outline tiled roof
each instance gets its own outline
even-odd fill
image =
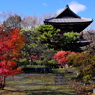
[[[45,19],[44,22],[47,23],[72,23],[85,22],[90,22],[90,23],[94,20],[91,19],[83,18],[74,13],[69,7],[68,5],[67,5],[62,12],[58,14],[59,15],[52,17],[54,18]]]
[[[56,23],[71,23],[84,22],[89,22],[94,21],[92,19],[80,18],[54,18],[50,19],[45,19],[45,22]]]

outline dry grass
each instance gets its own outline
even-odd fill
[[[17,75],[17,76],[13,78],[11,77],[7,79],[7,84],[5,88],[3,89],[5,90],[0,90],[0,95],[95,95],[95,94],[91,94],[93,93],[92,89],[93,91],[93,86],[95,85],[89,85],[87,86],[83,85],[79,82],[73,82],[70,80],[74,78],[77,76],[72,74],[66,73],[65,72],[63,69],[60,69],[56,70],[58,69],[54,70],[54,73],[44,74],[23,74]],[[63,74],[63,80],[64,80],[61,84],[59,83],[55,83],[54,79],[55,79],[56,74],[59,74],[57,73]],[[78,94],[75,94],[76,93]]]
[[[22,92],[15,89],[11,87],[5,87],[5,89],[4,90],[0,90],[0,95],[28,95],[22,91]]]
[[[0,90],[0,95],[74,95],[74,91],[70,86],[70,79],[71,75],[70,77],[66,77],[66,82],[65,80],[62,84],[58,83],[55,83],[54,79],[56,74],[57,73],[61,73],[59,72],[54,72],[56,73],[42,74],[31,74],[27,75],[29,74],[25,75],[27,74],[23,75],[23,74],[13,78],[8,78],[7,81],[7,85],[4,90]],[[61,71],[62,74],[63,70],[63,68]]]

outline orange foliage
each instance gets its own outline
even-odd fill
[[[20,67],[16,68],[13,68],[17,66],[17,64],[15,60],[17,58],[20,56],[18,53],[22,48],[25,44],[25,41],[23,36],[20,32],[20,29],[18,29],[14,28],[16,29],[4,30],[3,26],[0,26],[0,75],[6,77],[10,75],[12,75],[12,76],[16,74],[19,74],[21,72],[21,68]]]
[[[66,64],[68,60],[66,57],[70,52],[68,51],[60,51],[56,53],[55,54],[53,58],[56,60],[62,65]]]
[[[7,66],[12,68],[13,67],[17,66],[17,65],[15,61],[10,60],[7,62]]]
[[[54,55],[54,59],[58,60],[59,59],[63,58],[64,57],[69,53],[65,51],[60,51],[58,52]]]

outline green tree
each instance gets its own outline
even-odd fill
[[[79,48],[80,47],[76,44],[77,43],[75,42],[79,40],[78,33],[74,32],[70,32],[62,34],[60,34],[60,30],[55,28],[51,25],[40,25],[39,27],[35,29],[35,32],[39,34],[39,36],[35,37],[35,41],[36,40],[41,43],[43,43],[49,48],[51,48],[55,50],[73,50],[73,51]]]
[[[65,40],[68,44],[68,42],[71,43],[75,42],[79,40],[79,37],[77,32],[75,32],[71,31],[73,32],[64,33]]]
[[[40,35],[35,38],[38,42],[39,42],[46,44],[44,45],[50,48],[56,48],[56,44],[60,41],[58,41],[58,36],[57,35],[59,31],[59,29],[55,29],[52,25],[40,25],[39,27],[35,29],[35,32],[39,34]]]
[[[26,43],[23,49],[22,48],[23,58],[27,57],[25,58],[30,58],[30,64],[33,64],[33,59],[32,61],[31,55],[35,53],[36,54],[39,56],[41,56],[43,52],[47,49],[45,45],[39,42],[39,43],[35,40],[36,39],[34,38],[39,36],[39,34],[31,30],[21,30],[21,31],[24,35],[26,42]],[[40,58],[39,57],[39,59],[40,59]]]

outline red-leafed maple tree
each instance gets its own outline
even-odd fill
[[[33,61],[35,60],[39,60],[39,55],[36,53],[32,53],[30,57],[29,56],[30,64],[31,65],[33,65]]]
[[[71,53],[68,51],[60,51],[56,53],[55,54],[53,58],[59,62],[57,63],[60,63],[62,67],[67,63],[68,59],[65,57],[69,54],[67,53]]]
[[[20,33],[20,29],[14,29],[8,30],[10,29],[4,30],[3,26],[0,26],[0,83],[1,81],[0,86],[0,87],[2,90],[5,86],[6,85],[5,82],[6,77],[12,75],[12,76],[16,74],[19,74],[21,71],[21,67],[17,67],[16,59],[19,57],[19,51],[21,50],[25,43],[23,35]]]

